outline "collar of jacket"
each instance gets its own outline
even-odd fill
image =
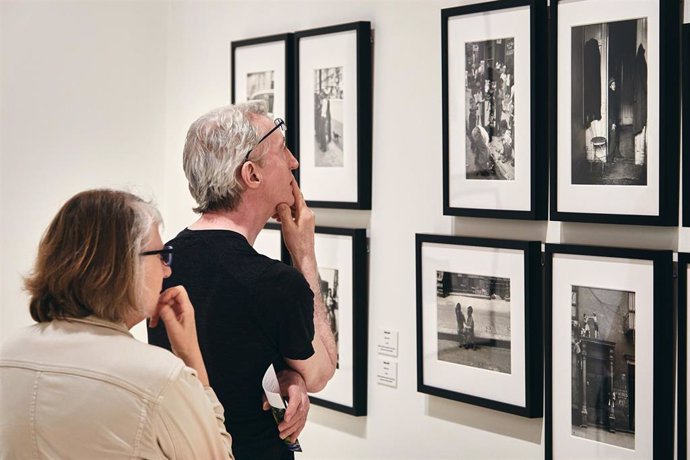
[[[129,330],[124,323],[118,323],[109,321],[98,317],[93,315],[82,318],[70,318],[66,321],[81,323],[95,326],[100,327],[108,328],[128,335],[133,337]]]

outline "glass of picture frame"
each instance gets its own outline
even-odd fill
[[[546,374],[545,447],[547,459],[640,459],[667,459],[673,457],[674,404],[674,314],[672,292],[672,251],[612,248],[558,244],[546,244],[546,270]]]
[[[267,116],[272,119],[281,118],[285,120],[287,126],[290,127],[293,120],[291,110],[294,105],[293,92],[288,90],[293,87],[293,80],[294,45],[293,34],[287,33],[240,40],[231,42],[231,103],[235,104],[251,100],[256,100],[264,102]],[[293,142],[293,134],[289,128],[285,134],[288,147],[292,148]]]
[[[503,0],[442,9],[442,100],[443,122],[443,198],[444,214],[466,216],[523,219],[545,219],[547,212],[547,85],[547,9],[546,0]]]
[[[360,209],[371,209],[372,99],[372,39],[370,22],[358,22],[301,31],[295,33],[295,77],[296,113],[292,128],[296,134],[294,151],[300,162],[300,168],[295,171],[307,204],[314,207]]]
[[[622,3],[616,0],[553,0],[551,4],[550,59],[551,119],[551,220],[673,226],[678,224],[679,111],[681,2],[674,0],[644,0]]]
[[[417,386],[419,392],[489,408],[526,417],[542,417],[542,308],[541,243],[537,241],[519,241],[421,234],[416,234],[417,328]]]
[[[327,316],[336,340],[337,350],[337,364],[335,374],[324,390],[310,395],[310,400],[314,404],[356,416],[367,415],[367,381],[368,303],[368,274],[366,230],[326,227],[316,227],[315,236],[315,248],[319,272],[321,296],[327,311]]]

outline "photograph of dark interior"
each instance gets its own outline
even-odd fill
[[[490,276],[437,271],[437,316],[438,360],[505,373],[511,374],[510,279]]]
[[[572,435],[583,438],[629,449],[635,449],[635,292],[579,286],[572,286],[571,297],[572,391]]]
[[[318,267],[320,282],[321,296],[327,311],[327,318],[335,338],[337,350],[337,355],[336,368],[339,368],[339,337],[338,332],[339,326],[338,289],[338,269]]]
[[[270,71],[264,71],[248,73],[247,76],[247,100],[259,100],[265,102],[268,118],[274,118],[274,71]]]
[[[515,179],[514,124],[514,38],[499,39],[465,43],[465,112],[466,134],[466,179],[511,180]]]
[[[572,138],[572,184],[619,185],[647,185],[647,95],[648,91],[647,72],[647,18],[628,20],[572,27],[572,116],[571,120]]]
[[[343,92],[343,67],[314,69],[314,89],[315,163],[315,167],[344,167],[343,141]]]

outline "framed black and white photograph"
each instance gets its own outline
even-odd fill
[[[358,22],[295,32],[296,75],[295,80],[295,93],[297,98],[296,133],[296,145],[294,150],[300,162],[300,168],[295,172],[308,205],[315,207],[361,209],[371,209],[372,99],[372,36],[369,22]]]
[[[257,252],[275,260],[286,262],[287,251],[283,244],[282,240],[281,225],[278,223],[272,222],[268,222],[257,236],[253,245],[253,247]]]
[[[546,459],[669,459],[674,457],[674,349],[673,264],[671,251],[660,251],[551,244],[546,244],[546,422]]]
[[[547,67],[546,63],[547,13],[546,0],[503,0],[442,9],[443,188],[444,214],[451,215],[527,219],[546,219],[547,158],[546,99]]]
[[[541,242],[535,241],[499,240],[451,236],[416,234],[417,316],[417,376],[419,392],[472,404],[527,417],[542,417],[542,301]]]
[[[231,104],[254,100],[262,101],[265,105],[268,118],[282,118],[289,127],[292,121],[290,112],[294,106],[293,93],[287,89],[292,88],[293,69],[292,67],[294,59],[292,34],[281,34],[235,41],[231,42]],[[288,146],[292,145],[293,136],[289,129],[285,132]]]
[[[690,426],[688,419],[687,403],[690,388],[688,384],[688,359],[690,352],[688,337],[690,326],[688,311],[690,292],[688,283],[690,268],[690,253],[678,253],[678,260],[678,338],[678,413],[677,430],[678,434],[677,451],[679,460],[685,460],[690,457],[688,449],[688,439],[690,439]]]
[[[315,235],[315,248],[319,274],[321,296],[327,311],[327,318],[336,339],[337,351],[337,365],[335,374],[324,390],[310,395],[311,403],[356,416],[367,415],[367,392],[368,286],[368,271],[366,230],[323,227],[317,227]]]
[[[683,168],[682,177],[683,196],[682,225],[685,227],[690,227],[690,24],[683,24],[683,43],[682,50],[683,54],[682,65],[682,147]]]
[[[680,78],[680,33],[682,17],[681,1],[641,0],[622,3],[616,0],[562,0],[551,2],[551,75],[553,127],[551,139],[551,216],[552,220],[649,225],[678,225],[678,197]]]

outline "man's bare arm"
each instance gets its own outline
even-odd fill
[[[297,184],[293,180],[294,211],[286,204],[280,204],[277,209],[286,246],[290,252],[294,266],[306,279],[314,295],[314,338],[312,344],[315,351],[313,356],[305,360],[296,360],[286,359],[287,363],[304,377],[307,388],[310,392],[316,392],[322,390],[335,372],[337,356],[337,350],[334,337],[327,318],[327,312],[321,294],[314,245],[315,216],[312,210],[308,208]]]

